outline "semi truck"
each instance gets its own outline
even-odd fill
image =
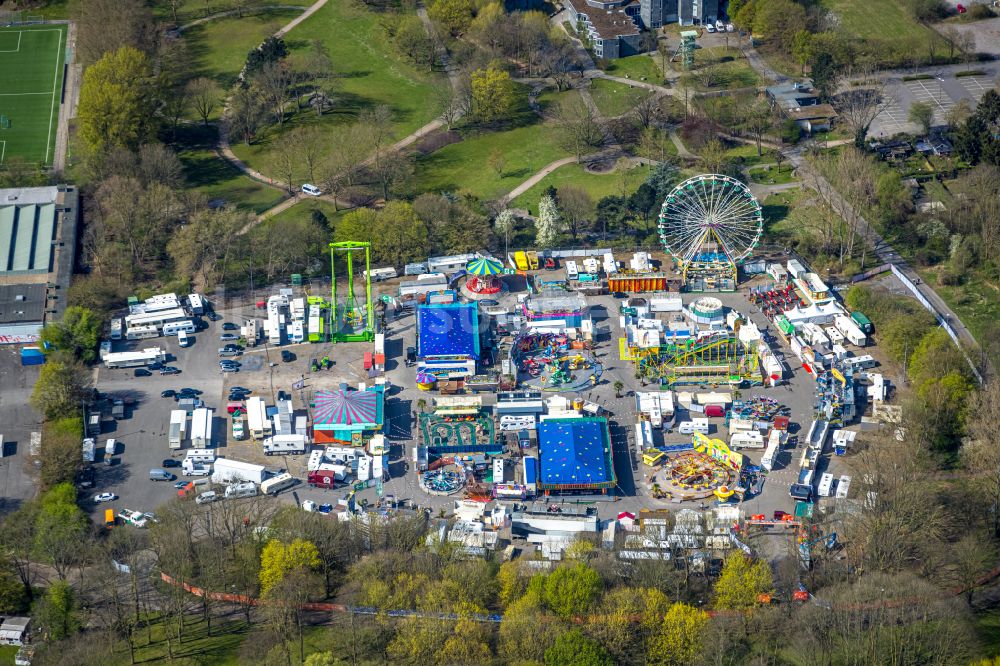
[[[170,419],[168,429],[168,443],[170,449],[181,449],[186,434],[187,414],[185,410],[178,409],[170,411]]]

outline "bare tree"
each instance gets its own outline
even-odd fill
[[[586,227],[594,212],[594,203],[587,191],[575,186],[563,186],[558,189],[558,197],[559,205],[563,212],[573,239],[575,243],[580,230]]]
[[[884,110],[890,100],[886,93],[885,83],[879,71],[871,68],[863,68],[853,73],[852,78],[859,78],[865,85],[836,94],[831,100],[842,120],[854,136],[855,144],[859,148],[863,146],[869,128],[874,119]]]
[[[663,118],[663,110],[660,99],[655,95],[651,95],[640,101],[634,108],[633,113],[639,126],[645,130],[649,128]]]
[[[282,62],[267,62],[256,72],[253,78],[251,89],[257,91],[263,101],[271,110],[279,126],[283,125],[285,105],[288,100],[289,91],[292,83],[292,77],[287,67]]]
[[[773,123],[773,119],[772,110],[769,104],[763,100],[757,100],[750,108],[745,110],[743,126],[755,140],[758,158],[762,155],[762,139],[764,134],[769,130]]]
[[[606,136],[598,115],[581,99],[575,98],[571,100],[564,100],[559,106],[554,116],[558,128],[560,144],[567,150],[575,154],[578,159],[589,152],[598,149],[603,146],[606,140]]]
[[[190,99],[191,105],[201,119],[204,125],[208,125],[209,118],[222,101],[222,90],[214,80],[206,77],[199,77],[189,81],[186,87],[187,94]]]

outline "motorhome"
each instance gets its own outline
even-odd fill
[[[275,495],[283,490],[296,484],[297,480],[288,473],[283,473],[263,482],[260,486],[260,491],[262,494]]]
[[[171,336],[176,335],[180,332],[190,333],[194,333],[196,329],[194,322],[190,320],[183,320],[185,321],[173,322],[164,324],[163,329],[163,336]]]

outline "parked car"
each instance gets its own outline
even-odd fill
[[[956,8],[958,14],[962,14],[966,13],[967,9],[966,8],[963,4],[958,4],[957,3]]]
[[[161,467],[166,468],[174,468],[181,467],[181,461],[174,459],[164,459],[162,462]]]
[[[726,32],[730,33],[735,32],[735,28],[734,24],[730,22],[726,24],[725,29],[726,27]]]
[[[177,394],[176,390],[170,389],[164,390],[160,393],[161,398],[176,398]]]
[[[135,369],[134,374],[135,377],[147,377],[152,376],[152,372],[146,369],[142,368],[137,368],[139,369]]]
[[[725,23],[721,20],[716,20],[715,25],[716,30],[719,32],[724,32],[725,28]]]
[[[109,502],[114,501],[118,499],[117,495],[113,493],[108,492],[106,493],[102,493],[95,495],[93,499],[94,503],[98,503]]]
[[[210,503],[216,501],[219,497],[215,491],[206,491],[196,496],[196,503],[200,505]]]
[[[240,386],[233,386],[229,389],[231,393],[235,392],[242,393],[252,393],[253,391],[248,388]]]
[[[222,330],[229,331],[238,331],[240,328],[238,324],[231,322],[224,322],[222,325]]]
[[[147,369],[154,371],[162,369],[165,365],[159,361],[155,361],[147,366]]]
[[[223,317],[217,313],[213,311],[209,311],[206,315],[208,319],[214,322],[219,320]]]
[[[282,361],[286,363],[294,361],[296,357],[293,353],[287,350],[281,350],[281,357]]]
[[[715,27],[712,23],[708,23],[704,25],[706,32],[711,33],[715,33],[716,31]]]
[[[234,341],[239,339],[239,335],[232,333],[224,333],[220,335],[220,341]]]
[[[323,193],[319,188],[311,184],[306,183],[301,186],[301,191],[306,194],[313,196],[319,196]]]
[[[414,365],[417,361],[417,352],[416,347],[412,346],[408,346],[406,350],[406,354],[405,361],[406,365]]]
[[[180,389],[177,393],[184,394],[191,394],[196,396],[200,396],[204,391],[193,388],[186,387]]]
[[[180,369],[172,366],[167,366],[160,370],[160,375],[173,375],[180,374]]]

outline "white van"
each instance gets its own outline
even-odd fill
[[[180,347],[184,348],[190,346],[190,339],[187,332],[182,330],[177,332],[178,343]]]
[[[257,486],[251,482],[245,482],[227,486],[225,493],[225,498],[236,498],[256,496],[258,493]]]
[[[311,184],[306,183],[301,186],[301,190],[302,192],[311,196],[319,196],[322,194],[321,190],[317,187]]]

